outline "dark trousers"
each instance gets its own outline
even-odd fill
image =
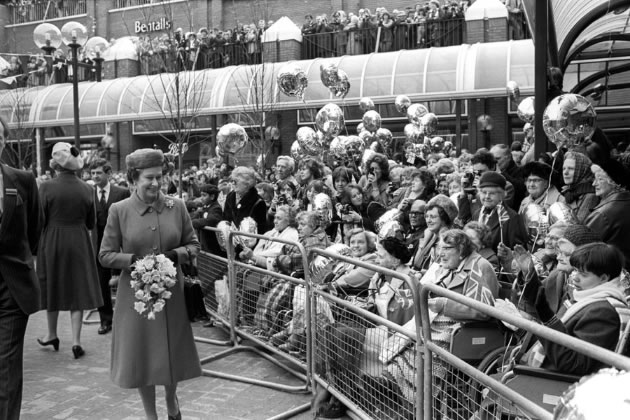
[[[111,289],[109,283],[111,279],[112,275],[111,269],[102,267],[99,261],[97,261],[97,269],[103,300],[103,306],[98,308],[101,325],[111,325],[113,317],[113,310],[111,294]]]
[[[0,275],[0,420],[17,420],[20,416],[23,380],[23,357],[24,337],[29,316],[21,310],[10,294],[6,284]]]

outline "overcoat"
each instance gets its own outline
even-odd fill
[[[105,267],[122,270],[117,292],[117,298],[114,312],[111,360],[111,377],[113,382],[123,388],[134,388],[151,385],[168,385],[201,375],[201,368],[184,300],[182,272],[178,264],[178,283],[170,289],[172,296],[167,300],[163,311],[157,313],[155,320],[148,320],[134,310],[134,294],[130,284],[130,266],[133,254],[140,258],[150,254],[159,254],[173,249],[177,252],[179,264],[187,263],[199,252],[199,244],[184,202],[180,199],[164,196],[160,191],[159,198],[151,205],[144,203],[135,193],[129,198],[113,204],[110,208],[99,255],[100,262]]]

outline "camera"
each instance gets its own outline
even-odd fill
[[[465,172],[462,178],[462,188],[468,188],[472,187],[474,181],[475,175],[474,173],[470,172]]]
[[[288,204],[288,199],[286,195],[284,194],[280,194],[277,199],[277,204],[280,205],[284,205]]]
[[[340,212],[342,215],[346,215],[350,213],[352,210],[350,204],[345,204],[341,207]]]
[[[373,175],[375,175],[375,168],[371,167],[368,170],[368,174]]]

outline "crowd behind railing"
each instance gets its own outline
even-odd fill
[[[599,347],[627,355],[622,339],[628,316],[630,248],[627,241],[630,225],[623,215],[630,200],[630,149],[627,144],[612,145],[599,130],[584,148],[534,156],[529,126],[524,141],[470,152],[439,148],[424,157],[407,150],[368,153],[368,158],[324,156],[321,160],[306,156],[279,156],[267,170],[262,159],[257,168],[231,167],[219,157],[186,170],[178,180],[170,163],[161,184],[165,195],[182,195],[207,258],[226,257],[226,248],[234,247],[228,257],[238,262],[229,279],[237,326],[298,360],[305,360],[309,334],[307,324],[314,328],[313,373],[323,381],[315,406],[323,414],[339,413],[344,404],[358,405],[377,418],[395,418],[392,413],[402,409],[410,419],[417,408],[419,349],[414,344],[417,302],[414,290],[422,284],[433,287],[427,303],[434,356],[431,373],[434,418],[472,418],[473,413],[490,410],[480,378],[473,380],[466,365],[453,365],[447,353],[477,366],[490,354],[470,355],[470,345],[457,350],[453,343],[493,335],[497,325],[468,325],[473,321],[486,321],[489,314],[469,302],[465,305],[450,295],[456,294],[478,304],[541,323],[547,327]],[[525,331],[500,331],[493,373],[501,374],[500,366],[541,368],[577,377],[592,374],[608,363],[594,358],[592,348],[582,353],[556,339],[542,339],[530,325]],[[263,233],[261,240],[229,242],[230,232]],[[225,273],[214,272],[211,278],[204,274],[208,294]],[[109,172],[113,183],[128,187],[124,175]],[[504,400],[490,393],[493,410]],[[199,274],[193,264],[185,268],[192,279]],[[305,296],[311,296],[310,319],[306,314]],[[288,276],[308,279],[308,283],[287,281]],[[219,227],[219,233],[206,231],[204,227]],[[468,336],[463,328],[477,328]],[[395,335],[401,327],[407,334]]]
[[[58,18],[69,17],[84,14],[86,13],[86,0],[55,0],[51,1],[43,0],[12,0],[7,3],[9,10],[9,24],[15,24],[42,21]]]

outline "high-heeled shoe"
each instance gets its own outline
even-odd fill
[[[72,352],[74,356],[75,359],[78,359],[84,355],[85,353],[81,346],[79,345],[74,345],[76,346],[72,346]]]
[[[182,420],[182,417],[178,399],[176,395],[175,398],[177,404],[178,412],[175,416],[168,415],[168,420]]]
[[[54,350],[58,351],[60,343],[60,341],[58,337],[55,338],[45,342],[40,339],[41,338],[37,338],[37,342],[43,347],[49,346],[53,346]]]

